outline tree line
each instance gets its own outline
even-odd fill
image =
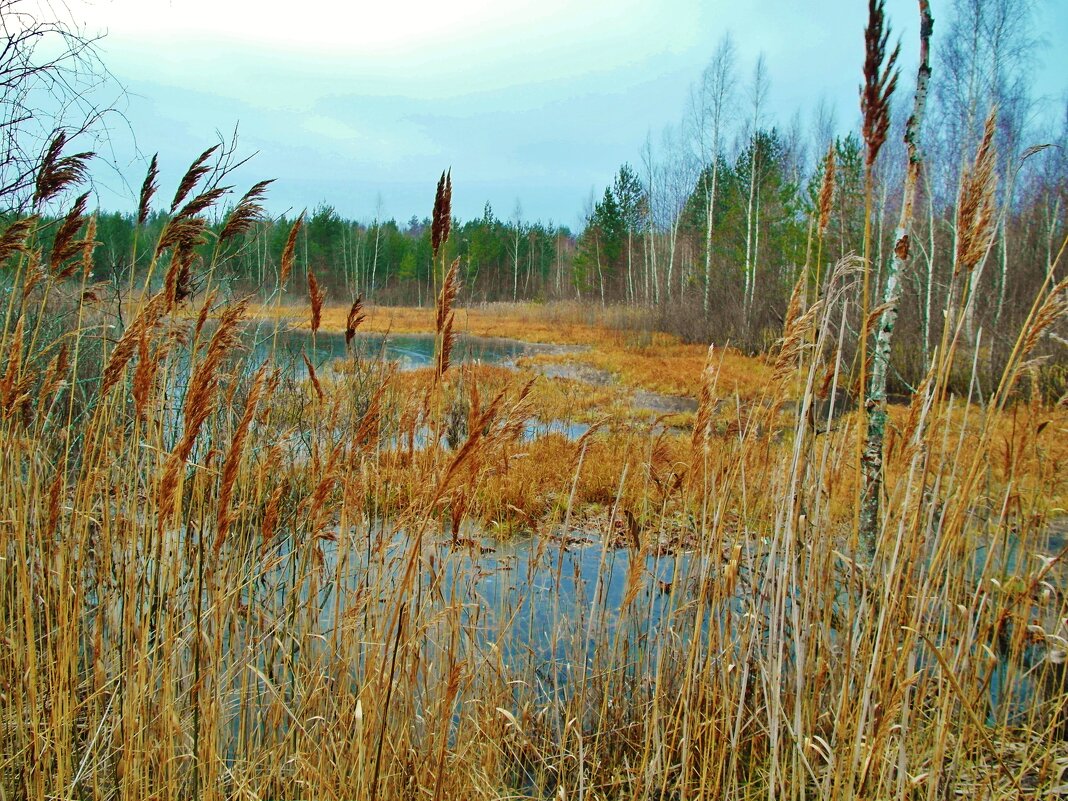
[[[881,298],[894,247],[894,225],[901,203],[907,157],[903,137],[910,102],[907,91],[893,97],[885,146],[871,165],[865,164],[865,144],[858,132],[843,133],[825,102],[815,103],[806,122],[800,111],[784,123],[768,112],[770,78],[763,56],[743,71],[729,36],[722,39],[692,91],[680,121],[644,143],[633,163],[624,164],[600,194],[592,193],[579,232],[550,222],[498,218],[488,202],[480,218],[454,221],[445,261],[457,259],[466,302],[575,299],[602,304],[626,302],[646,307],[657,325],[692,340],[727,342],[754,352],[765,348],[779,335],[793,289],[802,278],[812,298],[837,261],[868,250],[871,268],[869,297]],[[913,252],[904,274],[893,372],[901,379],[921,374],[941,335],[941,314],[954,283],[959,230],[961,178],[982,142],[985,122],[993,120],[995,237],[968,278],[968,333],[994,369],[1012,340],[999,332],[1018,330],[1038,289],[1052,272],[1065,237],[1068,202],[1068,104],[1062,98],[1056,115],[1031,94],[1036,4],[1030,0],[951,0],[935,60],[930,105],[918,139],[923,156],[912,225]],[[430,219],[352,221],[324,203],[304,216],[296,248],[297,271],[312,272],[334,300],[347,302],[358,295],[376,303],[431,304],[437,284],[430,238]],[[275,290],[279,259],[294,220],[284,217],[264,221],[229,246],[224,259],[212,259],[205,244],[203,257],[236,292]],[[101,278],[120,278],[146,268],[152,253],[138,253],[134,240],[153,241],[169,217],[156,210],[139,233],[135,214],[99,213],[94,272]],[[855,338],[861,326],[859,298],[843,321]],[[1050,356],[1064,356],[1064,340],[1053,332],[1047,345]],[[304,282],[292,279],[289,291],[300,292]]]

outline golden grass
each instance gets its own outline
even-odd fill
[[[596,343],[598,336],[604,332],[603,327],[577,320],[573,304],[561,304],[558,308],[537,306],[533,304],[495,304],[484,307],[456,309],[457,332],[476,336],[509,338],[542,343],[568,345],[587,345]],[[368,304],[365,308],[366,317],[361,330],[380,333],[433,333],[436,329],[436,307],[387,307]],[[250,313],[263,319],[280,319],[299,326],[308,318],[308,310],[298,304],[275,307],[259,306]],[[323,307],[321,324],[324,331],[344,332],[347,310],[339,306]]]
[[[456,332],[474,336],[512,339],[527,342],[576,347],[574,351],[529,356],[529,363],[576,363],[607,372],[626,386],[660,393],[696,398],[700,390],[700,376],[708,346],[684,344],[671,335],[658,332],[642,335],[609,325],[597,309],[584,312],[573,303],[547,304],[502,304],[456,309]],[[762,359],[748,357],[733,349],[722,349],[721,388],[749,399],[760,397],[768,388],[772,372]],[[382,333],[433,333],[436,329],[435,310],[428,308],[367,306],[362,331]],[[253,307],[249,313],[261,319],[282,320],[296,326],[305,326],[310,314],[306,307],[299,306]],[[321,331],[345,332],[348,308],[327,305],[321,312]]]

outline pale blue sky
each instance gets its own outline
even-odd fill
[[[258,154],[236,177],[239,189],[263,177],[275,178],[268,205],[274,214],[330,202],[344,215],[367,220],[374,215],[380,197],[383,214],[401,219],[429,214],[438,173],[451,165],[454,178],[454,212],[463,217],[477,216],[488,199],[500,217],[510,217],[518,200],[525,216],[577,226],[591,189],[599,193],[624,161],[637,165],[646,135],[681,120],[690,85],[697,80],[722,34],[730,30],[737,48],[740,77],[746,83],[759,52],[765,52],[770,80],[769,115],[784,125],[798,109],[806,126],[821,94],[836,106],[840,128],[856,123],[865,1],[611,0],[516,2],[509,0],[457,0],[434,3],[305,0],[302,4],[221,0],[72,0],[72,14],[93,30],[105,30],[103,58],[130,94],[126,110],[140,155],[122,135],[116,139],[116,157],[129,185],[140,187],[148,155],[160,151],[162,195],[168,195],[191,159],[239,124],[241,154]],[[915,65],[916,5],[912,0],[887,0],[887,11],[895,33],[903,38],[903,89],[909,90]],[[1068,87],[1068,55],[1063,47],[1043,49],[1033,91],[1057,99]],[[1043,0],[1039,27],[1054,43],[1068,33],[1068,1]],[[101,173],[98,194],[104,208],[131,208],[133,192],[114,176]],[[940,2],[935,0],[936,35],[939,29]]]

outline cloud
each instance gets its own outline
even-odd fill
[[[423,213],[425,188],[450,164],[457,179],[456,210],[464,216],[479,214],[487,198],[498,208],[511,208],[519,197],[528,215],[571,220],[592,187],[599,193],[623,162],[636,163],[647,132],[680,121],[690,84],[697,80],[721,35],[731,30],[738,47],[738,126],[745,120],[745,90],[758,53],[766,53],[771,85],[767,117],[783,125],[798,108],[806,123],[821,96],[828,97],[846,127],[856,121],[865,7],[854,0],[834,0],[819,7],[793,0],[762,0],[761,4],[706,0],[542,0],[538,3],[507,0],[456,0],[452,3],[343,3],[309,0],[297,6],[275,2],[114,0],[78,8],[89,25],[108,27],[103,53],[111,69],[134,91],[128,114],[142,151],[156,151],[176,175],[217,135],[239,124],[243,151],[259,151],[249,168],[249,180],[273,176],[271,208],[291,208],[328,199],[344,214],[371,215],[379,192],[399,218]],[[909,0],[888,0],[888,13],[904,44],[902,86],[908,88],[915,57],[914,4]],[[119,160],[137,162],[131,147]],[[107,202],[124,205],[118,194]]]

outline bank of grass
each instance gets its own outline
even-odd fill
[[[456,309],[457,332],[480,337],[495,337],[560,346],[560,350],[526,357],[530,365],[570,363],[602,372],[629,388],[693,398],[699,393],[701,373],[708,347],[684,343],[670,334],[648,330],[641,310],[622,307],[603,308],[569,302],[543,303],[501,303]],[[726,346],[721,351],[721,380],[724,390],[738,393],[742,398],[753,399],[767,390],[772,371],[762,358],[749,357]],[[433,308],[368,306],[362,330],[380,333],[432,333],[436,322]],[[308,306],[294,305],[253,307],[252,314],[260,319],[283,320],[296,327],[308,327],[310,318]],[[335,333],[344,332],[348,306],[325,305],[322,312],[322,330]]]
[[[1047,541],[1048,524],[1065,513],[1065,409],[1013,400],[1031,366],[1028,349],[1064,310],[1064,284],[1040,296],[1000,392],[980,406],[946,396],[950,365],[935,365],[909,405],[892,410],[883,511],[874,553],[858,548],[854,523],[856,417],[848,413],[825,429],[808,409],[846,379],[834,353],[846,274],[837,270],[811,314],[789,316],[780,344],[760,362],[629,335],[602,321],[566,323],[563,311],[469,312],[472,333],[561,340],[595,346],[624,389],[670,387],[700,400],[686,431],[633,418],[618,391],[492,367],[449,365],[403,374],[369,359],[302,378],[242,361],[240,336],[248,305],[214,294],[209,263],[200,293],[192,292],[190,248],[202,240],[213,195],[194,165],[178,194],[194,194],[151,248],[164,285],[134,285],[133,314],[118,322],[90,291],[79,264],[92,239],[44,261],[35,247],[35,221],[0,234],[8,265],[0,347],[0,785],[4,798],[199,799],[244,798],[539,799],[1047,797],[1065,782],[1067,720],[1065,551]],[[600,422],[578,438],[524,436],[531,417]],[[528,559],[491,563],[483,552],[509,540],[527,549]],[[444,354],[451,301],[444,292],[431,328]],[[492,593],[484,570],[510,586]],[[573,555],[594,556],[585,574]]]

